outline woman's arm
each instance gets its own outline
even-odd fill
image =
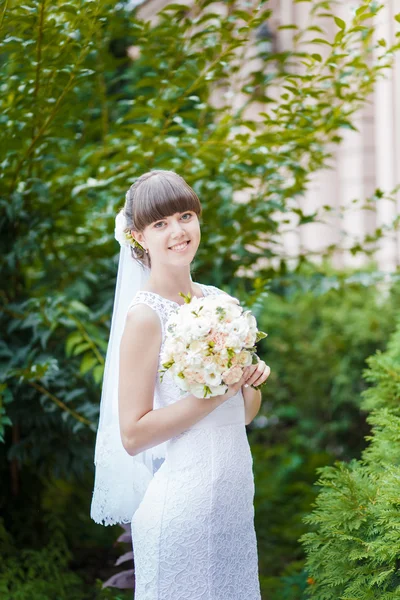
[[[226,394],[204,399],[198,398],[191,394],[166,407],[153,410],[154,386],[158,371],[158,359],[161,341],[161,328],[158,316],[151,308],[143,304],[136,304],[128,313],[120,347],[119,394],[119,418],[122,444],[128,453],[132,456],[172,438],[194,425],[240,389],[245,379],[230,387]]]
[[[244,399],[245,409],[245,424],[248,425],[255,418],[259,411],[261,404],[262,395],[260,390],[257,390],[248,385],[248,387],[242,386],[242,391]]]

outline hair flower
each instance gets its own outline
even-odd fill
[[[133,237],[131,232],[127,226],[126,217],[122,208],[117,215],[115,219],[115,225],[114,236],[121,246],[140,246]]]

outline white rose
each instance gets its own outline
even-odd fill
[[[249,327],[247,321],[247,320],[240,318],[241,319],[237,319],[231,323],[231,332],[237,334],[242,340],[246,337],[249,332]]]
[[[242,309],[240,306],[230,303],[225,307],[226,311],[226,318],[232,321],[233,320],[239,318],[242,314]]]
[[[205,383],[210,386],[219,386],[221,383],[221,372],[217,365],[215,365],[211,363],[205,367],[204,371]]]
[[[226,385],[220,385],[216,386],[209,386],[211,391],[211,396],[221,395],[225,394],[225,393],[227,390],[228,389]]]
[[[114,236],[121,246],[128,246],[132,245],[133,240],[133,236],[132,236],[130,231],[126,231],[127,229],[127,221],[122,208],[115,218],[115,223]]]
[[[191,351],[191,352],[201,354],[207,350],[207,344],[199,340],[194,340],[189,344],[189,348],[187,349]]]
[[[173,375],[173,379],[176,385],[181,389],[185,391],[187,391],[189,390],[189,386],[187,381],[177,375]]]
[[[185,361],[188,366],[192,368],[201,368],[203,364],[204,360],[203,356],[199,353],[189,351],[187,353],[186,357],[186,361]]]
[[[256,333],[258,329],[257,326],[257,322],[255,318],[250,311],[248,311],[242,316],[244,316],[252,333]]]
[[[242,348],[242,342],[241,337],[237,334],[233,332],[230,332],[227,337],[226,342],[227,346],[232,348],[235,350],[240,351]]]
[[[199,398],[204,398],[205,394],[204,393],[204,384],[194,383],[190,385],[188,389],[189,389],[190,393]]]
[[[206,319],[199,318],[194,320],[194,322],[192,326],[192,335],[193,339],[198,339],[196,338],[202,337],[206,335],[210,332],[211,327],[210,323],[205,320]]]

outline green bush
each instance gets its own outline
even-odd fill
[[[364,435],[368,432],[364,417],[360,412],[360,394],[367,385],[361,375],[367,357],[384,347],[389,336],[393,331],[396,308],[400,303],[400,286],[395,277],[391,286],[383,285],[383,276],[378,273],[325,273],[316,269],[312,272],[308,269],[293,276],[274,280],[270,294],[262,303],[257,302],[252,308],[257,317],[260,328],[269,335],[259,343],[263,356],[273,371],[264,390],[261,412],[268,420],[257,439],[269,445],[278,444],[294,432],[297,445],[326,452],[337,458],[356,457],[364,446]]]
[[[2,7],[0,40],[2,91],[0,98],[0,142],[4,155],[0,185],[0,263],[3,285],[0,294],[1,359],[0,393],[0,473],[1,477],[0,504],[15,546],[38,551],[38,565],[44,561],[42,550],[55,564],[54,547],[39,534],[45,526],[39,512],[49,484],[56,478],[85,492],[88,503],[75,515],[66,503],[57,514],[66,523],[65,540],[73,555],[82,544],[91,556],[95,550],[84,544],[112,544],[111,539],[88,526],[95,430],[116,273],[117,246],[112,236],[114,217],[133,178],[151,168],[172,169],[183,174],[200,195],[204,207],[203,240],[195,267],[196,279],[229,287],[234,294],[244,282],[248,292],[262,299],[272,268],[261,268],[258,280],[242,278],[238,269],[255,266],[259,258],[276,256],[277,212],[299,225],[313,221],[317,215],[304,214],[294,200],[307,189],[310,174],[327,164],[332,146],[340,142],[343,129],[351,128],[354,114],[369,96],[378,77],[390,66],[395,49],[378,43],[379,60],[373,65],[369,59],[374,42],[375,18],[384,5],[364,0],[346,23],[336,18],[330,2],[310,4],[310,23],[296,34],[298,46],[290,52],[260,52],[260,60],[241,89],[244,99],[243,109],[233,111],[221,92],[221,106],[217,109],[211,100],[217,84],[222,87],[237,76],[237,58],[260,26],[271,17],[267,2],[249,11],[238,11],[231,1],[228,17],[216,21],[203,10],[214,2],[198,0],[193,20],[180,6],[167,7],[155,28],[125,11],[125,2],[72,0],[68,1],[11,0]],[[275,440],[281,457],[287,456],[285,430],[292,422],[302,453],[311,427],[303,425],[302,414],[293,415],[293,398],[285,416],[283,403],[292,395],[288,385],[275,407],[279,434]],[[318,52],[319,40],[308,54],[298,47],[305,37],[315,37],[315,20],[320,9],[334,19],[337,33],[327,44],[324,59]],[[266,112],[253,120],[244,117],[244,109],[261,102],[266,104]],[[319,465],[324,453],[322,440],[336,441],[334,430],[320,440],[313,436]],[[233,194],[250,188],[250,203],[233,202]],[[70,568],[60,562],[53,565],[55,582]],[[125,50],[131,45],[139,47],[139,58],[131,62]],[[65,587],[72,598],[79,583],[72,577]],[[289,468],[283,487],[295,481],[298,471]],[[272,341],[282,332],[267,323]],[[272,429],[259,430],[263,444]],[[74,495],[60,494],[76,507]],[[341,432],[352,422],[342,419]],[[287,352],[286,359],[296,360],[296,354]],[[289,533],[284,557],[292,543]],[[305,465],[305,481],[309,481],[309,468]],[[194,25],[200,30],[190,36]]]
[[[274,257],[281,214],[299,225],[313,221],[317,215],[305,214],[292,200],[306,191],[310,173],[326,166],[332,145],[340,143],[342,130],[351,127],[354,113],[365,103],[378,77],[391,66],[394,49],[374,41],[375,18],[384,5],[364,0],[346,22],[337,19],[329,1],[322,8],[339,30],[325,45],[327,52],[324,58],[316,52],[321,42],[316,39],[309,53],[303,50],[304,39],[314,36],[320,5],[310,5],[310,22],[296,33],[297,45],[292,51],[266,52],[259,48],[260,58],[242,84],[243,108],[232,111],[231,101],[224,97],[224,86],[237,79],[238,57],[272,13],[266,3],[257,3],[244,12],[230,1],[228,15],[216,18],[210,0],[196,0],[191,17],[177,4],[165,8],[154,26],[127,12],[124,2],[70,0],[70,2],[29,0],[21,4],[13,0],[4,5],[0,40],[2,91],[0,98],[0,144],[5,156],[0,184],[0,263],[3,281],[9,282],[0,295],[1,355],[5,365],[0,376],[0,435],[19,464],[34,463],[46,472],[66,473],[89,464],[96,420],[115,278],[117,246],[111,235],[116,211],[122,205],[126,189],[136,176],[151,168],[172,169],[182,173],[199,194],[204,206],[203,240],[194,266],[201,280],[237,288],[241,283],[240,268],[254,267],[260,257]],[[244,109],[264,101],[267,110],[256,117],[245,118]],[[249,202],[233,202],[234,192],[250,190]],[[138,59],[130,60],[126,52],[130,45],[138,46]],[[269,266],[258,270],[262,281],[272,273]],[[217,108],[213,100],[217,86],[221,91],[221,104]],[[373,64],[368,59],[375,46],[380,60]],[[28,51],[35,60],[25,60]]]
[[[273,370],[268,384],[263,390],[263,403],[258,418],[247,428],[254,459],[256,528],[259,548],[260,576],[263,597],[269,600],[298,600],[303,597],[307,576],[304,570],[304,550],[297,540],[308,530],[302,519],[310,510],[317,491],[313,485],[316,468],[331,464],[338,458],[357,456],[363,444],[363,434],[368,430],[359,403],[359,394],[368,384],[361,376],[367,356],[383,347],[394,326],[394,317],[399,294],[396,284],[385,298],[370,275],[323,275],[319,271],[274,280],[269,296],[263,299],[261,306],[255,305],[260,326],[270,334],[261,344],[263,357]],[[112,548],[120,529],[99,527],[90,520],[89,513],[93,474],[88,470],[79,471],[75,467],[86,445],[76,434],[76,449],[68,443],[72,457],[65,451],[64,461],[56,461],[62,479],[50,479],[49,468],[40,467],[40,459],[27,453],[34,448],[31,434],[17,498],[5,487],[0,492],[14,551],[8,554],[17,559],[17,548],[22,547],[38,553],[35,562],[48,558],[57,574],[53,579],[62,578],[72,598],[74,593],[91,600],[96,578],[104,581],[116,571],[113,565],[120,552]],[[47,513],[56,515],[61,524],[69,560],[62,563],[54,561],[46,520]],[[101,590],[104,598],[124,599],[123,593],[115,590]],[[0,465],[0,479],[5,482],[9,473],[4,459]],[[66,480],[62,470],[70,468],[70,479]],[[26,497],[30,498],[31,509],[27,510]],[[28,425],[33,416],[23,415]]]
[[[81,600],[81,579],[68,568],[71,557],[71,553],[64,537],[62,524],[49,514],[46,523],[50,537],[48,544],[40,549],[19,547],[0,520],[0,544],[2,558],[0,564],[0,597],[4,600]]]
[[[260,574],[263,596],[269,600],[298,600],[303,597],[307,576],[304,570],[304,550],[297,540],[308,530],[302,518],[310,512],[317,493],[314,483],[316,468],[331,464],[337,459],[358,456],[365,445],[364,436],[370,431],[360,404],[360,394],[369,384],[362,376],[367,357],[383,346],[395,327],[395,315],[399,303],[400,287],[397,283],[385,294],[373,275],[367,273],[323,275],[317,271],[301,276],[289,276],[273,282],[271,294],[257,307],[259,326],[270,335],[259,344],[263,347],[262,356],[271,367],[272,373],[263,391],[263,401],[259,414],[249,428],[249,438],[253,453],[256,490],[255,501],[255,519],[259,550]]]
[[[397,331],[392,337],[385,352],[378,352],[368,360],[368,369],[365,373],[365,380],[374,385],[363,393],[363,409],[370,411],[368,421],[372,428],[372,434],[366,439],[370,442],[360,460],[354,460],[348,463],[338,462],[334,466],[321,468],[318,484],[321,488],[313,511],[305,520],[311,527],[311,531],[303,536],[302,540],[307,554],[307,570],[309,574],[309,597],[321,600],[393,600],[400,597],[400,577],[399,573],[400,555],[400,503],[399,498],[400,458],[400,320]]]

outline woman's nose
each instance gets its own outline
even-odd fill
[[[173,232],[177,235],[181,233],[184,230],[183,226],[182,222],[181,224],[178,220],[173,220],[172,224]]]

